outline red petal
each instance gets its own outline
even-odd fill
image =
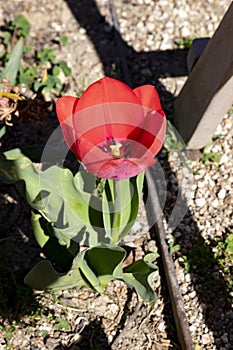
[[[144,152],[142,150],[150,150],[150,152],[154,154],[154,156],[158,153],[161,147],[165,137],[166,131],[166,118],[162,115],[154,111],[148,110],[147,112],[145,109],[145,118],[143,122],[139,127],[135,127],[135,129],[128,135],[128,139],[134,140],[135,144],[133,147],[133,157],[140,158]]]
[[[156,111],[161,111],[162,109],[159,96],[157,90],[151,85],[143,85],[145,86],[141,86],[133,90],[133,92],[137,95],[141,102],[142,106],[152,109]]]
[[[56,110],[57,114],[60,124],[62,123],[69,118],[75,113],[75,110],[79,101],[79,98],[71,96],[64,96],[60,98],[59,98],[56,103]]]
[[[118,80],[112,78],[106,77],[97,81],[92,84],[85,90],[80,99],[78,108],[79,110],[87,108],[96,105],[105,103],[120,102],[126,102],[134,104],[140,104],[140,100],[138,98],[130,88],[125,84]]]
[[[77,112],[73,118],[73,123],[76,133],[78,137],[88,133],[91,135],[89,140],[95,144],[114,138],[127,138],[130,132],[132,132],[135,127],[141,125],[144,119],[144,112],[142,106],[138,104],[134,104],[125,102],[114,102],[110,103],[104,103],[87,108]],[[81,98],[78,107],[81,102]]]
[[[59,122],[60,123],[64,138],[69,148],[71,148],[75,153],[75,145],[74,145],[76,141],[76,132],[73,125],[73,114],[76,107],[79,101],[79,99],[75,97],[69,96],[65,96],[60,98],[59,98],[56,104],[56,110]]]
[[[155,160],[152,158],[147,158],[146,160],[140,159],[119,159],[111,160],[105,163],[102,167],[98,169],[96,176],[100,177],[101,178],[110,178],[114,180],[122,180],[130,178],[137,175],[142,172],[147,168],[154,164]]]

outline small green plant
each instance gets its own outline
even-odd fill
[[[56,318],[55,322],[56,320],[55,330],[59,330],[58,331],[63,329],[67,331],[69,331],[71,327],[69,322],[65,319],[61,318]]]
[[[63,46],[69,45],[68,44],[68,37],[64,35],[62,35],[60,39]]]
[[[214,256],[218,263],[225,277],[228,286],[230,291],[233,292],[233,279],[232,281],[231,271],[233,263],[233,234],[229,234],[229,236],[224,240],[220,239],[219,237],[215,239],[215,251]]]
[[[220,154],[216,152],[211,151],[207,151],[204,149],[202,154],[201,161],[206,165],[208,165],[210,162],[219,163],[221,158]]]
[[[174,241],[170,241],[169,244],[169,253],[172,255],[179,251],[181,247],[179,244],[174,244]]]
[[[26,18],[21,14],[19,14],[9,25],[9,29],[10,29],[12,33],[16,33],[16,35],[20,37],[21,36],[25,38],[29,36],[30,24]]]
[[[227,237],[226,242],[226,251],[230,254],[232,259],[233,259],[233,234],[231,234]]]
[[[8,61],[9,71],[15,66],[15,74],[14,79],[10,79],[12,84],[20,85],[24,84],[25,85],[34,92],[48,93],[53,92],[60,95],[63,85],[61,78],[61,74],[68,78],[71,74],[71,70],[65,61],[56,62],[56,58],[55,49],[46,47],[40,51],[34,52],[31,46],[24,46],[23,38],[29,37],[30,24],[24,16],[20,15],[10,23],[7,29],[0,38],[5,50],[1,51],[0,57],[3,68]],[[20,37],[22,49],[20,46],[21,51],[17,51],[23,58],[23,64],[16,67],[15,62],[20,63],[20,58],[16,60],[15,55],[11,55],[11,62],[9,62],[10,55],[15,46],[15,41]],[[68,45],[68,38],[64,34],[61,38],[61,44]],[[30,51],[30,56],[34,58],[34,63],[31,64],[26,55]],[[8,78],[5,73],[6,68],[0,73],[0,77],[4,72],[4,77]]]
[[[191,47],[193,40],[193,38],[180,38],[176,40],[175,39],[175,43],[179,48],[184,49],[189,49]]]
[[[221,135],[214,135],[211,141],[203,148],[202,152],[202,156],[200,160],[206,165],[208,165],[210,162],[219,163],[221,159],[221,157],[219,153],[212,151],[211,152],[211,147],[214,141],[218,139]]]

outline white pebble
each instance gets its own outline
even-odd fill
[[[219,202],[217,198],[212,201],[212,205],[214,208],[218,208],[219,204]]]
[[[219,199],[224,199],[226,195],[226,191],[223,187],[218,193],[217,195]]]
[[[196,205],[199,207],[203,207],[206,203],[206,202],[205,198],[197,198],[195,201]]]
[[[208,333],[207,334],[203,334],[202,337],[202,344],[205,345],[209,344],[211,341],[211,339]]]
[[[160,322],[162,323],[159,323],[158,327],[157,327],[160,332],[164,330],[164,326],[165,326],[164,322]]]
[[[193,333],[196,331],[196,326],[194,325],[192,325],[188,328],[190,328],[190,332]]]
[[[181,36],[184,37],[188,37],[190,35],[190,31],[187,27],[183,27],[182,29],[181,27]]]

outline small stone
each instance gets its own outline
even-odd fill
[[[187,27],[183,27],[182,29],[181,27],[181,36],[184,37],[188,37],[190,35],[190,31]]]
[[[192,282],[191,281],[191,275],[189,273],[185,275],[185,281],[188,283]]]
[[[86,29],[84,28],[80,28],[79,31],[79,33],[83,35],[86,34]]]
[[[193,299],[196,297],[196,291],[192,291],[190,294],[190,298]]]
[[[226,195],[226,191],[223,187],[218,193],[217,195],[219,199],[224,199]]]
[[[203,207],[206,203],[206,202],[205,198],[198,198],[195,200],[195,204],[199,207]]]
[[[209,344],[211,342],[211,338],[208,333],[204,334],[202,336],[202,344],[205,345]]]
[[[146,27],[149,32],[153,32],[155,29],[155,23],[147,22],[146,25]]]
[[[214,208],[218,208],[219,204],[219,202],[217,198],[212,201],[212,205]]]
[[[196,330],[196,326],[195,325],[191,325],[189,328],[191,333],[194,333]]]
[[[182,9],[178,10],[177,14],[180,18],[184,18],[188,17],[188,13]]]
[[[162,323],[159,323],[158,327],[157,327],[160,332],[162,332],[164,330],[164,326],[165,326],[164,322],[160,322]]]

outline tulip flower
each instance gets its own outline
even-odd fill
[[[65,140],[68,146],[75,154],[78,160],[82,162],[88,171],[97,177],[102,178],[108,178],[116,180],[123,180],[137,175],[155,163],[155,156],[159,151],[162,146],[165,137],[166,129],[166,118],[161,106],[159,97],[155,88],[150,85],[141,86],[133,90],[123,83],[115,79],[106,77],[95,82],[86,89],[80,98],[69,96],[64,96],[58,99],[56,106],[57,115],[62,129]]]

